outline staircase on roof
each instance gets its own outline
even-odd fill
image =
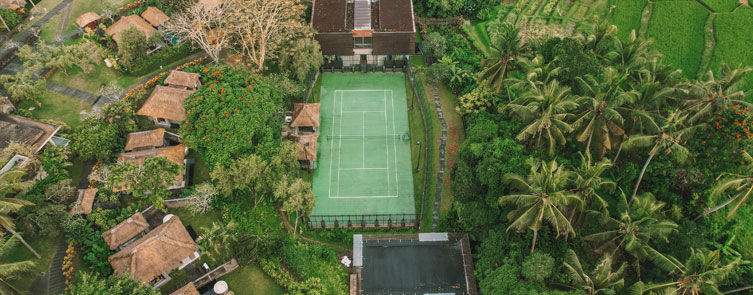
[[[371,5],[370,0],[355,0],[354,15],[354,30],[358,31],[365,30],[371,30]]]

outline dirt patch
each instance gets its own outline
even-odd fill
[[[447,167],[444,178],[443,183],[443,184],[445,188],[449,188],[450,186],[450,172],[456,160],[453,158],[448,158],[447,161]]]
[[[459,138],[458,128],[456,127],[450,127],[449,132],[449,139],[454,140],[458,140]]]
[[[450,156],[454,156],[458,154],[459,147],[459,143],[457,142],[450,142],[447,148],[447,152]]]

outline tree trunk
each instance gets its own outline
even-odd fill
[[[636,195],[641,182],[647,167],[651,161],[655,154],[651,154],[645,163],[642,169],[638,179],[635,186],[632,196],[634,196]]]
[[[723,294],[730,294],[747,290],[753,289],[753,285],[750,285],[748,286],[724,292]]]
[[[586,153],[589,154],[590,154],[590,146],[592,141],[593,133],[592,131],[591,134],[590,133],[586,148]]]
[[[537,237],[537,232],[539,231],[535,230],[534,231],[533,230],[534,234],[534,235],[532,243],[531,252],[532,253],[534,253]]]
[[[618,159],[623,147],[621,143],[617,153],[614,159],[612,160],[612,164],[615,165],[617,164],[617,159]]]
[[[31,252],[32,252],[37,259],[41,259],[41,257],[25,240],[16,232],[13,229],[5,227],[5,229],[15,237]]]
[[[297,228],[299,217],[299,215],[296,211],[295,213],[295,218],[294,233],[297,233]]]
[[[697,220],[704,216],[709,216],[713,213],[725,207],[731,203],[739,197],[739,194],[738,196],[731,198],[727,200],[721,204],[713,208],[708,208],[701,214],[693,220]],[[751,190],[753,190],[753,186],[751,186]],[[749,192],[747,193],[750,193],[750,189]]]

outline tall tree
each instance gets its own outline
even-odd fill
[[[141,200],[144,205],[148,204],[160,209],[165,209],[164,201],[169,195],[168,187],[173,186],[180,171],[181,167],[163,156],[146,158],[142,164],[131,161],[123,161],[109,167],[110,176],[106,183],[107,187],[113,189],[126,189],[131,192],[134,197]]]
[[[11,196],[32,185],[33,183],[29,181],[23,181],[22,177],[27,173],[23,170],[19,169],[15,169],[0,175],[0,225],[4,230],[8,232],[19,241],[40,260],[41,257],[23,238],[19,233],[15,231],[15,224],[13,214],[21,208],[25,206],[35,205],[28,201],[15,198]]]
[[[297,232],[298,221],[304,217],[310,215],[315,203],[314,195],[312,191],[311,184],[300,178],[293,180],[284,177],[278,184],[274,192],[275,197],[282,202],[282,210],[288,213],[296,213],[294,229]]]
[[[732,293],[719,291],[719,284],[724,283],[725,279],[741,264],[741,258],[739,257],[729,262],[722,262],[721,256],[719,250],[711,251],[704,249],[691,249],[691,255],[680,268],[676,275],[676,280],[666,283],[650,285],[645,285],[640,282],[633,286],[631,291],[635,294],[643,294],[657,291],[657,293],[670,294],[696,295],[707,294],[720,295]]]
[[[690,153],[685,144],[692,134],[704,125],[697,125],[685,126],[688,121],[688,115],[679,110],[675,110],[671,112],[662,126],[661,130],[658,134],[630,136],[623,144],[623,148],[629,150],[641,147],[649,147],[648,157],[636,182],[632,196],[636,195],[646,170],[652,159],[660,153],[671,155],[678,162],[683,163],[688,157]]]
[[[208,10],[200,3],[195,3],[183,11],[174,15],[166,27],[166,31],[171,33],[183,41],[191,42],[194,45],[202,49],[215,63],[219,63],[220,54],[222,50],[228,47],[230,39],[226,22],[223,21],[223,15],[227,5],[217,6]]]
[[[114,275],[103,278],[95,274],[85,273],[78,277],[78,282],[70,287],[70,291],[65,294],[72,295],[98,295],[102,294],[115,295],[157,295],[161,294],[159,290],[130,278],[129,275]]]
[[[720,74],[718,80],[711,71],[707,72],[707,81],[699,81],[688,85],[687,93],[690,98],[684,103],[688,110],[694,114],[688,119],[692,122],[700,122],[704,119],[709,117],[719,110],[729,108],[735,105],[740,105],[748,107],[753,107],[753,105],[743,100],[745,92],[739,89],[739,84],[743,79],[753,68],[737,68],[733,69],[726,64],[722,64]]]
[[[625,209],[620,215],[619,219],[609,217],[607,223],[607,229],[602,232],[589,235],[584,237],[585,240],[593,242],[597,245],[596,253],[604,253],[612,249],[611,257],[616,251],[621,250],[633,257],[635,271],[640,278],[640,261],[648,260],[663,270],[669,272],[678,270],[682,264],[671,256],[663,254],[651,246],[651,242],[658,239],[667,242],[669,234],[677,231],[677,224],[667,218],[664,212],[665,203],[656,200],[652,194],[646,193],[638,196],[634,196],[629,205],[625,196],[621,194],[622,205]]]
[[[35,265],[33,261],[29,260],[22,261],[8,263],[6,262],[0,262],[0,295],[22,294],[22,291],[13,286],[10,282],[10,280],[24,273],[32,271]],[[6,255],[16,246],[17,240],[12,236],[7,238],[0,235],[0,258]]]
[[[626,91],[621,87],[626,78],[611,67],[605,69],[602,80],[598,80],[594,77],[589,75],[584,78],[577,78],[581,83],[584,94],[577,101],[582,110],[579,114],[579,118],[572,124],[582,130],[575,138],[581,142],[587,141],[586,148],[586,153],[591,153],[590,146],[594,144],[595,153],[601,158],[609,150],[618,145],[626,135],[624,127],[625,119],[617,109],[633,101],[636,95],[635,91]]]
[[[132,26],[119,33],[118,54],[120,58],[119,63],[128,68],[135,66],[137,61],[145,58],[147,54],[147,40],[145,34],[134,26]]]
[[[616,64],[620,73],[627,76],[642,71],[651,60],[656,58],[658,54],[650,50],[651,41],[646,40],[638,37],[635,30],[633,30],[628,39],[624,41],[618,38],[613,38],[613,50],[606,56],[616,63]]]
[[[749,153],[744,151],[742,154],[742,158],[747,164],[745,167],[743,174],[737,173],[725,173],[719,176],[716,183],[713,187],[711,193],[711,197],[718,197],[730,191],[734,194],[721,204],[712,209],[707,210],[704,214],[708,215],[728,205],[732,204],[733,206],[729,212],[727,217],[730,218],[735,215],[739,209],[750,197],[753,192],[753,158]]]
[[[601,176],[612,167],[612,163],[607,158],[597,162],[593,162],[589,154],[585,155],[581,154],[581,164],[574,171],[574,179],[573,184],[576,192],[580,195],[587,206],[591,206],[596,205],[596,208],[600,209],[603,214],[608,214],[607,208],[608,204],[602,195],[603,192],[613,192],[616,188],[616,183]]]
[[[319,42],[312,38],[301,38],[293,41],[285,52],[280,57],[280,65],[289,72],[291,77],[302,83],[303,83],[312,71],[316,70],[322,65],[324,60],[322,54]]]
[[[227,196],[235,196],[235,191],[247,188],[258,182],[267,163],[262,158],[257,155],[249,155],[235,160],[226,166],[217,165],[210,174],[213,181],[219,189],[221,193]],[[257,199],[256,193],[254,193],[254,199]]]
[[[256,72],[263,72],[265,60],[276,57],[279,51],[279,47],[294,36],[301,34],[306,35],[311,33],[303,21],[305,7],[298,0],[231,0],[226,4],[232,7],[224,18],[229,22],[228,27],[234,34],[236,45],[246,57],[250,59],[256,66]]]
[[[532,89],[527,95],[507,105],[507,109],[526,122],[530,122],[516,137],[517,141],[526,142],[531,145],[540,146],[547,145],[549,154],[553,155],[557,145],[564,145],[566,142],[566,135],[572,132],[575,129],[567,121],[574,116],[570,111],[577,108],[577,103],[570,98],[570,93],[569,88],[560,86],[559,81],[553,80],[549,84]]]
[[[570,233],[575,234],[573,227],[564,213],[567,207],[577,205],[582,202],[581,198],[570,190],[569,186],[572,180],[572,172],[567,170],[555,161],[547,162],[540,162],[530,158],[527,163],[530,167],[529,175],[525,176],[514,174],[508,174],[504,176],[504,182],[510,186],[515,193],[499,197],[499,205],[512,205],[516,208],[510,212],[507,216],[511,223],[507,230],[514,228],[519,232],[530,230],[534,233],[531,251],[534,252],[538,232],[544,223],[550,224],[557,231],[557,236]]]
[[[575,290],[583,290],[586,295],[613,295],[624,286],[624,280],[623,275],[625,267],[624,263],[620,265],[617,269],[612,269],[613,260],[611,256],[604,254],[591,272],[585,272],[577,255],[572,249],[569,249],[563,265],[571,280],[569,287]]]
[[[486,82],[497,94],[502,93],[509,67],[514,63],[516,59],[524,49],[523,44],[519,36],[519,29],[512,24],[505,23],[500,25],[499,34],[496,34],[492,40],[489,57],[481,61],[481,65],[486,68],[479,76],[479,81]]]

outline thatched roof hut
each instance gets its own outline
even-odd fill
[[[185,111],[183,105],[183,101],[195,91],[191,90],[188,90],[157,85],[142,107],[137,111],[137,115],[141,115],[156,118],[160,118],[180,122],[185,120]]]
[[[194,282],[189,282],[189,283],[177,290],[170,294],[171,295],[197,295],[201,294],[199,292],[193,283]]]
[[[144,33],[147,40],[149,39],[152,34],[156,32],[156,29],[139,16],[137,15],[130,15],[119,18],[120,19],[105,30],[105,34],[112,35],[114,41],[117,43],[119,42],[119,36],[121,32],[133,26]]]
[[[165,136],[165,128],[159,128],[153,130],[130,133],[128,134],[125,148],[123,149],[126,151],[130,151],[142,149],[147,148],[156,148],[164,146]]]
[[[197,89],[200,85],[200,74],[196,73],[190,73],[176,70],[172,70],[164,82],[167,85],[180,88]]]
[[[0,114],[0,150],[6,148],[10,142],[18,142],[32,146],[34,152],[39,152],[50,140],[57,132],[60,128],[60,126],[46,123],[28,118],[10,114]]]
[[[78,189],[78,196],[76,202],[71,210],[71,214],[82,214],[87,215],[91,213],[93,206],[94,201],[98,190],[97,188],[92,188],[88,189]]]
[[[293,107],[293,119],[290,125],[292,127],[319,127],[320,107],[320,103],[296,103]]]
[[[149,228],[149,224],[140,212],[134,213],[134,215],[123,221],[114,227],[102,233],[101,235],[112,251],[113,250],[117,249],[119,246],[137,236]]]
[[[168,21],[170,18],[159,9],[155,7],[149,6],[143,13],[142,11],[141,17],[153,26],[158,27]]]
[[[316,161],[316,152],[317,140],[320,134],[316,134],[304,135],[300,135],[294,136],[298,138],[297,153],[297,159],[303,161],[307,160],[310,161]]]
[[[94,23],[100,20],[101,20],[101,16],[94,12],[86,12],[78,17],[75,21],[77,25],[81,28],[86,27],[92,23]]]

